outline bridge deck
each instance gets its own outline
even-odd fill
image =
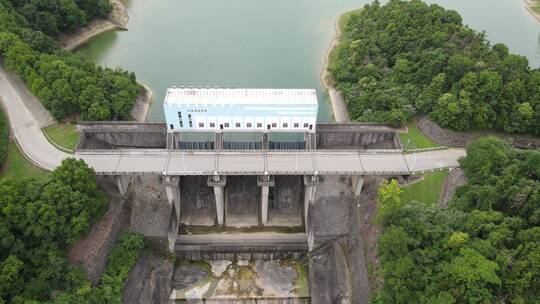
[[[146,174],[171,175],[211,175],[215,174],[224,175],[309,175],[315,174],[326,175],[384,175],[407,174],[429,170],[433,170],[458,166],[457,160],[466,154],[464,150],[454,149],[448,149],[408,154],[404,154],[397,150],[326,151],[322,150],[306,151],[275,152],[253,151],[226,152],[222,151],[204,152],[195,151],[184,152],[161,150],[120,150],[114,151],[108,150],[85,152],[76,152],[75,157],[80,158],[94,168],[97,174],[106,175],[142,175]]]

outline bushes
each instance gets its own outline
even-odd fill
[[[0,108],[0,169],[1,169],[7,157],[7,152],[9,141],[9,126],[6,118],[4,114]]]
[[[526,57],[510,54],[506,46],[502,44],[489,45],[484,33],[479,33],[463,25],[461,18],[457,12],[445,9],[437,5],[428,5],[418,0],[408,1],[392,0],[381,6],[377,1],[357,13],[353,13],[344,24],[342,41],[333,53],[329,69],[338,89],[342,91],[352,118],[358,121],[373,121],[387,123],[393,126],[400,126],[418,111],[426,113],[441,126],[455,130],[494,129],[507,132],[540,135],[540,69],[531,70]]]
[[[393,212],[383,214],[385,229],[379,241],[379,255],[381,262],[380,274],[384,283],[373,299],[376,303],[538,303],[540,299],[540,247],[540,151],[526,151],[514,150],[506,143],[494,138],[482,138],[467,149],[467,156],[459,162],[469,178],[468,184],[458,189],[447,210],[412,203]]]

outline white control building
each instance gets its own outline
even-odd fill
[[[228,132],[234,131],[249,132],[265,131],[274,132],[315,132],[318,108],[316,91],[311,89],[246,89],[224,88],[168,88],[164,103],[164,110],[168,132],[217,132],[221,131]]]

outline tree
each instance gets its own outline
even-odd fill
[[[375,220],[379,223],[382,223],[386,221],[399,210],[402,206],[400,195],[402,191],[399,186],[397,180],[394,179],[390,181],[384,181],[382,185],[378,188],[379,202],[379,206]]]
[[[464,248],[459,250],[459,255],[455,257],[448,263],[442,265],[442,275],[443,281],[440,283],[447,286],[448,291],[457,302],[462,303],[484,303],[491,302],[493,298],[490,288],[492,286],[501,286],[501,281],[496,273],[499,268],[496,263],[487,259],[473,249]]]
[[[20,293],[23,281],[22,270],[23,266],[23,262],[19,260],[16,256],[10,255],[4,260],[0,264],[0,299],[6,299],[16,295]]]

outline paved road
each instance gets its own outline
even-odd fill
[[[210,175],[214,174],[229,175],[254,175],[273,174],[288,175],[319,174],[404,174],[457,166],[457,159],[465,154],[464,150],[450,149],[403,155],[396,152],[356,152],[346,151],[338,152],[321,150],[313,152],[299,152],[295,153],[275,152],[266,153],[258,152],[179,152],[134,150],[76,153],[74,157],[82,159],[95,169],[98,174],[110,174],[114,175],[129,174]],[[12,134],[25,155],[35,164],[47,170],[52,170],[58,166],[63,159],[74,156],[58,150],[47,141],[40,128],[39,122],[29,110],[16,89],[5,75],[5,70],[0,66],[0,94],[2,102],[9,118]]]
[[[35,164],[40,167],[47,170],[52,170],[58,166],[62,160],[70,156],[69,154],[59,151],[47,141],[41,130],[41,126],[38,119],[34,117],[25,104],[15,88],[10,82],[2,65],[0,65],[0,99],[9,119],[11,130],[11,134],[16,140],[23,153]]]
[[[148,152],[137,150],[90,152],[75,153],[75,157],[83,159],[100,174],[113,175],[132,175],[151,174],[176,175],[211,175],[215,174],[224,175],[310,175],[314,174],[325,175],[370,175],[374,174],[381,175],[406,174],[458,166],[457,159],[465,154],[465,150],[455,149],[448,149],[404,155],[399,152],[393,151],[369,152],[320,150],[312,152],[220,152],[169,152],[165,150]]]

